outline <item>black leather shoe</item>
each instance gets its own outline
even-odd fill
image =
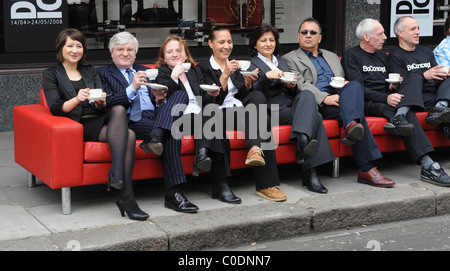
[[[307,186],[310,191],[324,194],[328,192],[328,190],[321,184],[319,179],[316,173],[315,168],[312,168],[312,169],[304,171],[302,175],[302,182],[303,186]]]
[[[314,139],[308,141],[308,137],[304,134],[302,134],[297,137],[297,145],[298,149],[297,150],[297,163],[299,164],[303,164],[304,162],[305,157],[308,157],[313,155],[317,152],[318,146],[318,141]]]
[[[182,193],[178,192],[177,192],[170,196],[166,195],[165,198],[165,207],[173,210],[178,212],[187,213],[195,213],[197,212],[199,208],[195,205],[190,202]]]
[[[197,177],[199,176],[199,171],[209,172],[211,169],[212,165],[212,161],[210,157],[208,157],[208,152],[207,148],[201,148],[197,150],[196,151],[196,155],[194,159],[193,166],[193,171],[192,176]]]
[[[156,129],[153,129],[148,138],[143,141],[144,142],[140,144],[141,149],[150,154],[153,153],[158,156],[162,155],[163,149],[163,138],[165,133],[163,129],[159,128],[154,128]]]
[[[212,198],[215,199],[219,199],[220,201],[232,204],[239,204],[242,202],[241,199],[234,194],[226,181],[221,181],[223,182],[215,182],[213,183],[213,187]]]
[[[427,124],[435,126],[437,126],[443,123],[450,123],[450,108],[446,107],[434,107],[428,114],[425,120]]]
[[[392,135],[397,135],[401,136],[406,137],[410,136],[414,129],[414,125],[408,122],[405,115],[403,114],[399,114],[388,121],[383,128],[387,131],[386,132]]]
[[[422,167],[421,174],[421,180],[435,185],[446,187],[450,187],[450,175],[449,177],[437,162],[434,162],[429,169],[424,169],[426,168]]]

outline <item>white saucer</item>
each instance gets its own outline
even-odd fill
[[[386,82],[396,84],[396,83],[400,83],[404,80],[396,80],[386,79]]]
[[[241,69],[240,73],[243,75],[255,75],[258,74],[252,71],[242,71]]]
[[[346,85],[340,86],[338,86],[333,82],[328,83],[330,84],[330,86],[336,89],[340,89],[344,87]]]
[[[298,81],[294,79],[290,80],[289,80],[285,78],[284,78],[284,76],[279,79],[281,80],[285,83],[294,83]]]
[[[153,89],[158,90],[162,90],[168,88],[164,85],[163,85],[155,83],[150,83],[149,86]]]
[[[209,92],[216,91],[220,88],[217,86],[208,85],[204,84],[200,84],[202,85],[199,85],[201,89],[204,89],[202,90]]]
[[[101,100],[106,98],[106,96],[101,96],[97,97],[88,97],[87,99],[90,101],[94,101]]]

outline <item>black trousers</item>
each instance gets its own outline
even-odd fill
[[[396,108],[390,106],[386,103],[376,102],[370,101],[366,102],[366,116],[384,117],[389,119],[395,116],[396,110],[398,107],[409,106],[413,109],[408,112],[406,117],[407,121],[414,125],[414,129],[412,133],[409,137],[401,137],[406,148],[413,161],[419,164],[419,160],[421,157],[434,151],[432,145],[427,137],[416,116],[415,111],[423,111],[425,108],[424,103],[421,97],[421,86],[423,79],[421,75],[409,74],[404,80],[398,91],[398,93],[405,95],[402,100]]]
[[[448,79],[440,83],[436,88],[430,89],[423,89],[423,98],[425,105],[426,110],[429,111],[434,107],[437,102],[441,100],[445,100],[450,101],[450,80]]]
[[[248,150],[255,145],[261,147],[262,143],[268,143],[272,138],[261,137],[259,132],[254,133],[255,128],[257,131],[260,129],[259,124],[254,127],[254,123],[259,123],[259,115],[264,113],[267,117],[267,110],[260,112],[260,105],[267,106],[267,100],[262,92],[252,91],[241,102],[246,106],[251,106],[252,110],[246,111],[246,108],[238,107],[220,109],[218,104],[209,104],[204,107],[202,112],[198,115],[190,114],[183,116],[183,118],[191,118],[191,131],[198,131],[195,140],[196,149],[203,147],[209,149],[209,155],[212,160],[212,165],[211,172],[214,180],[221,180],[231,176],[230,165],[230,141],[225,131],[232,130],[244,131],[246,144]],[[280,185],[275,149],[263,149],[266,165],[262,167],[253,167],[256,190],[259,190]],[[199,127],[193,127],[195,121],[199,122],[201,118],[203,132],[198,133]],[[266,126],[270,129],[270,118],[267,118],[267,122]],[[216,135],[204,135],[211,130]]]
[[[185,91],[175,91],[167,100],[167,102],[161,107],[151,111],[142,111],[142,119],[137,122],[129,121],[129,128],[135,132],[137,139],[146,139],[154,128],[162,128],[169,131],[171,130],[173,122],[177,119],[177,116],[172,116],[172,108],[177,105],[182,104],[187,104],[188,97]],[[163,139],[163,144],[164,150],[161,156],[161,160],[164,176],[165,187],[167,189],[186,182],[186,178],[184,172],[181,161],[181,140],[174,138],[170,132]]]
[[[298,93],[291,103],[285,103],[290,106],[282,108],[279,112],[280,125],[291,125],[292,127],[290,139],[295,145],[297,142],[297,138],[300,133],[306,134],[310,139],[314,139],[318,141],[319,145],[318,149],[315,155],[306,158],[302,166],[303,170],[307,170],[332,161],[336,158],[335,157],[329,143],[323,123],[322,117],[318,110],[314,95],[309,90],[305,90]]]

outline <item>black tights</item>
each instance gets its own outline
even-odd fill
[[[119,196],[127,207],[137,206],[134,196],[132,184],[132,175],[134,163],[136,138],[135,134],[132,130],[128,129],[128,122],[126,113],[126,109],[122,106],[115,106],[108,110],[111,110],[105,121],[106,125],[101,130],[98,137],[98,141],[103,142],[107,142],[110,148],[112,160],[111,174],[115,180],[123,180],[124,184]]]

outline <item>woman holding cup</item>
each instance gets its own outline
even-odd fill
[[[126,212],[129,218],[135,220],[146,220],[149,216],[139,208],[135,200],[131,182],[132,171],[134,163],[135,141],[135,134],[128,129],[126,112],[123,106],[108,107],[105,99],[106,93],[91,95],[90,90],[102,88],[101,80],[95,68],[91,65],[83,64],[87,53],[85,37],[81,32],[75,29],[65,29],[57,36],[56,45],[57,57],[59,64],[43,72],[43,88],[51,113],[57,116],[65,116],[83,124],[83,141],[92,141],[107,142],[111,150],[112,164],[108,177],[108,190],[112,187],[121,191],[116,203],[122,215]]]
[[[230,171],[228,159],[229,155],[229,144],[228,140],[218,138],[206,139],[202,133],[199,137],[194,130],[196,121],[201,122],[203,129],[203,124],[212,117],[203,116],[202,111],[204,105],[209,104],[214,97],[218,95],[218,91],[203,91],[200,86],[204,84],[204,80],[202,72],[196,65],[184,40],[176,36],[168,36],[161,46],[156,65],[159,71],[156,82],[168,86],[168,92],[180,91],[184,91],[188,92],[189,102],[183,112],[183,116],[179,120],[180,123],[191,123],[191,127],[182,127],[183,134],[190,135],[194,135],[194,139],[196,151],[193,167],[193,176],[198,176],[200,170],[205,172],[212,171],[213,179],[212,197],[231,204],[237,204],[241,203],[241,199],[235,196],[228,184],[226,177]]]
[[[250,124],[259,124],[259,117],[262,115],[267,116],[266,110],[262,111],[258,109],[268,104],[263,92],[252,91],[252,84],[256,80],[258,69],[245,71],[246,67],[241,68],[238,60],[228,60],[233,50],[233,42],[230,30],[219,26],[214,26],[209,35],[208,43],[212,51],[212,55],[208,61],[203,62],[198,65],[201,69],[205,78],[206,84],[215,84],[220,87],[211,102],[217,105],[218,108],[223,110],[223,129],[225,132],[227,122],[236,123],[243,120],[230,119],[226,119],[230,112],[234,112],[245,111],[243,107],[252,104],[256,110],[257,119],[250,120],[250,114],[245,114],[245,138],[248,151],[245,164],[253,166],[254,170],[256,187],[256,194],[266,199],[274,201],[283,201],[287,199],[286,195],[277,187],[280,185],[274,146],[270,147],[271,142],[265,142],[270,139],[262,139],[259,128],[270,129],[270,120],[268,119],[267,127],[257,127],[255,136],[254,131],[249,131]],[[264,153],[261,147],[264,142]]]
[[[278,110],[280,125],[292,125],[292,131],[290,137],[291,142],[297,145],[297,162],[302,165],[303,171],[302,182],[310,191],[321,193],[327,193],[327,189],[320,183],[315,171],[315,167],[334,160],[334,155],[332,151],[324,128],[322,119],[315,101],[315,97],[311,92],[306,90],[302,91],[297,91],[297,81],[294,73],[289,73],[288,67],[284,60],[276,57],[280,51],[280,47],[278,30],[272,26],[267,24],[263,24],[255,29],[249,41],[249,47],[252,56],[250,69],[259,68],[259,77],[253,85],[255,91],[260,91],[266,95],[271,112]],[[274,108],[275,104],[278,109]]]

